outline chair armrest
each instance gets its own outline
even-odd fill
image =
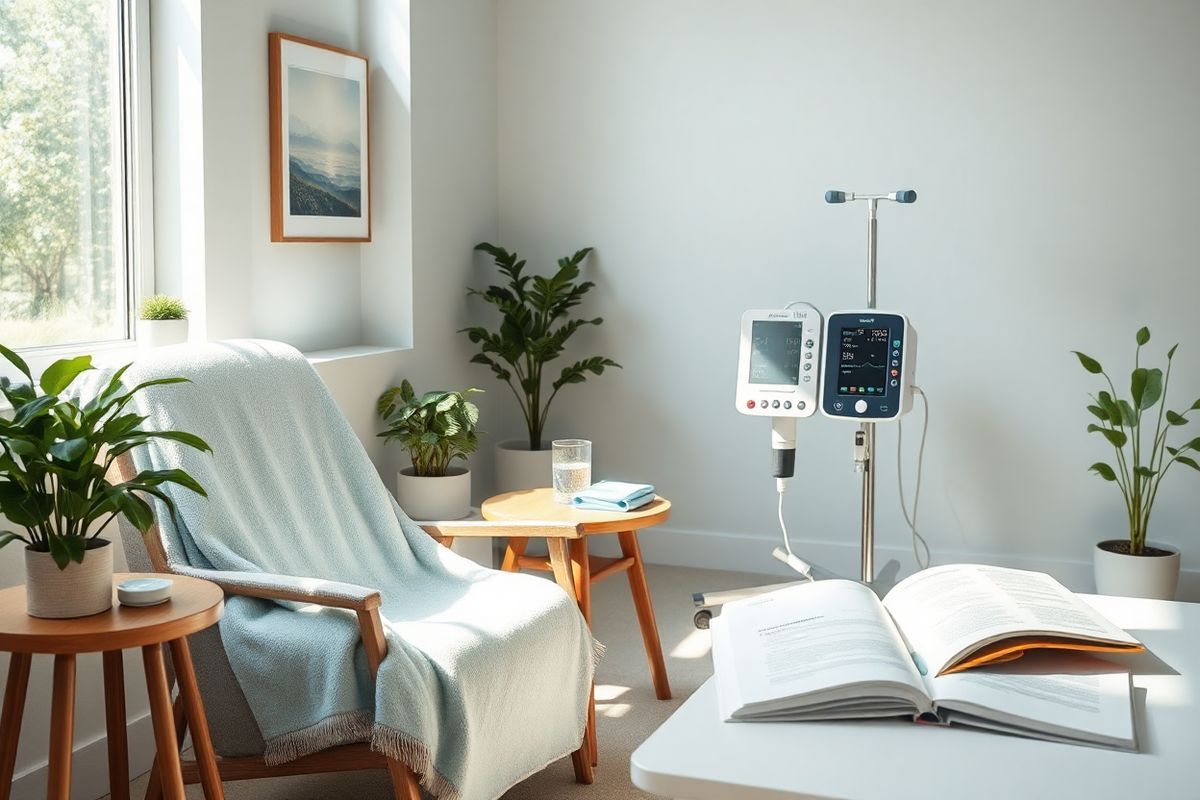
[[[276,574],[214,570],[178,565],[171,568],[177,574],[208,580],[216,584],[229,594],[268,599],[311,603],[324,606],[364,611],[378,608],[381,603],[379,591],[356,585],[314,578],[295,577]]]
[[[574,539],[583,538],[582,525],[566,522],[511,521],[444,521],[424,522],[417,523],[426,533],[438,540],[445,538],[509,536],[531,538]]]

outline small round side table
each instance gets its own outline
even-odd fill
[[[74,723],[76,655],[81,653],[102,652],[103,662],[111,800],[128,800],[129,776],[122,649],[138,647],[142,652],[160,772],[166,800],[185,800],[177,737],[162,645],[169,645],[184,712],[191,731],[206,799],[223,800],[223,793],[186,637],[216,624],[223,612],[223,591],[212,582],[176,575],[169,576],[174,583],[170,601],[152,607],[120,606],[115,597],[115,584],[136,577],[164,577],[126,573],[114,575],[114,606],[105,613],[73,619],[41,619],[27,616],[24,585],[0,590],[0,650],[11,654],[0,725],[0,800],[9,800],[32,656],[51,653],[54,657],[47,797],[53,800],[69,800]]]

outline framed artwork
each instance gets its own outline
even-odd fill
[[[365,242],[371,239],[369,115],[369,61],[364,55],[283,33],[269,33],[271,240],[275,242]]]

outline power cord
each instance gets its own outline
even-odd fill
[[[917,473],[911,518],[908,512],[903,485],[902,442],[902,419],[897,420],[897,473],[899,497],[903,516],[912,533],[912,545],[914,557],[919,569],[924,569],[929,566],[931,558],[930,548],[919,532],[917,526],[917,516],[923,470],[923,461],[929,422],[929,402],[925,393],[918,387],[914,386],[911,391],[920,396],[923,406],[923,421],[918,456]],[[925,555],[923,560],[919,551],[918,542]]]
[[[778,518],[783,540],[784,548],[775,548],[772,553],[773,557],[786,564],[810,582],[815,580],[811,573],[812,569],[811,565],[793,554],[791,547],[783,513],[783,503],[785,484],[781,481],[778,485]]]

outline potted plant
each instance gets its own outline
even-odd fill
[[[119,513],[145,533],[154,522],[146,496],[158,497],[172,513],[175,505],[159,487],[172,482],[204,495],[204,490],[191,476],[180,470],[147,470],[122,483],[112,484],[106,476],[114,458],[154,439],[167,439],[205,451],[211,450],[201,438],[179,431],[147,431],[140,428],[145,417],[124,410],[135,394],[148,386],[184,382],[184,378],[157,379],[127,389],[120,380],[128,365],[117,370],[99,393],[87,402],[61,396],[80,374],[93,368],[90,356],[59,360],[47,368],[36,385],[27,364],[12,350],[0,345],[0,354],[29,380],[27,384],[15,384],[0,376],[0,390],[13,409],[10,419],[0,419],[0,516],[25,532],[0,530],[0,547],[18,541],[25,544],[27,608],[31,616],[53,618],[77,617],[103,612],[112,605],[113,545],[99,536]]]
[[[1140,351],[1151,339],[1150,329],[1143,327],[1136,334],[1135,366],[1130,378],[1129,399],[1122,398],[1099,362],[1083,353],[1074,351],[1085,371],[1104,377],[1108,388],[1092,396],[1088,411],[1096,420],[1086,430],[1101,435],[1114,449],[1114,463],[1097,462],[1088,469],[1107,481],[1116,483],[1121,490],[1127,514],[1128,538],[1099,541],[1094,551],[1094,576],[1099,593],[1165,599],[1173,599],[1179,579],[1180,558],[1179,549],[1147,538],[1153,508],[1162,480],[1176,463],[1200,471],[1200,464],[1188,453],[1200,450],[1200,436],[1174,447],[1168,442],[1174,431],[1188,425],[1188,413],[1200,409],[1200,399],[1184,410],[1174,411],[1166,408],[1173,359],[1179,344],[1168,349],[1166,370],[1141,366]],[[1154,428],[1148,428],[1146,416],[1154,418]]]
[[[496,377],[507,384],[517,398],[529,436],[523,441],[503,441],[496,445],[498,491],[503,491],[549,486],[551,475],[551,450],[544,447],[543,434],[550,405],[564,385],[584,383],[589,374],[601,375],[607,367],[621,367],[609,357],[592,356],[567,365],[545,390],[545,365],[561,356],[570,337],[584,325],[601,325],[602,318],[572,318],[570,312],[595,285],[590,281],[578,282],[580,267],[592,248],[579,249],[571,258],[559,258],[557,271],[550,277],[522,274],[527,263],[516,254],[486,242],[474,248],[490,255],[506,280],[505,286],[491,285],[484,291],[469,289],[468,296],[478,296],[495,307],[501,314],[500,326],[493,330],[479,325],[462,329],[480,350],[470,361],[489,366]]]
[[[477,449],[479,408],[465,396],[482,391],[474,388],[463,391],[431,391],[417,397],[409,380],[404,380],[400,386],[388,389],[379,397],[377,412],[388,428],[379,434],[386,441],[397,441],[410,455],[412,464],[397,473],[397,500],[408,515],[417,520],[451,520],[468,516],[471,510],[471,480],[469,468],[451,464],[458,459],[465,459]]]
[[[166,295],[158,294],[144,299],[141,305],[136,333],[139,345],[146,349],[169,345],[185,343],[188,338],[188,311],[180,299]]]

